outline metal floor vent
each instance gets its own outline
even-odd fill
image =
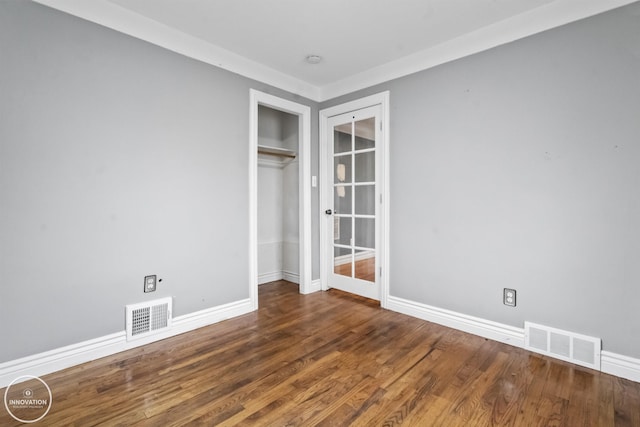
[[[601,339],[536,324],[529,322],[525,322],[525,348],[532,351],[560,359],[579,365],[595,369],[600,371],[601,359]]]
[[[160,299],[142,303],[126,305],[126,325],[127,341],[133,340],[151,335],[171,327],[172,298],[168,297]]]

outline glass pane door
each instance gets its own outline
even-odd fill
[[[376,255],[376,116],[358,120],[354,115],[350,122],[333,125],[333,183],[333,274],[349,278],[375,283]]]

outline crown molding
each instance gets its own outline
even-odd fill
[[[32,0],[38,3],[148,42],[183,55],[226,70],[276,87],[301,96],[315,100],[319,99],[319,88],[313,85],[217,46],[134,12],[106,0]]]
[[[320,87],[288,75],[150,19],[106,0],[33,0],[39,3],[151,43],[186,56],[310,99],[317,102],[322,102],[366,88],[430,68],[572,22],[636,2],[638,0],[556,0],[548,4],[464,35],[433,47]]]
[[[546,5],[466,34],[433,47],[382,65],[325,86],[321,88],[321,101],[328,100],[369,87],[418,72],[508,43],[554,28],[635,2],[638,0],[557,0]]]

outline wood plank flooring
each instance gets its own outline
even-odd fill
[[[379,308],[377,303],[334,290],[301,296],[296,285],[282,281],[261,286],[259,311],[43,377],[53,391],[53,408],[38,425],[117,426],[350,426],[640,426],[640,384],[579,367]],[[20,426],[1,408],[0,426]]]

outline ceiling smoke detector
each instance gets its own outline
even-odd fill
[[[307,55],[305,59],[307,63],[312,64],[317,64],[321,62],[322,61],[322,57],[318,55]]]

